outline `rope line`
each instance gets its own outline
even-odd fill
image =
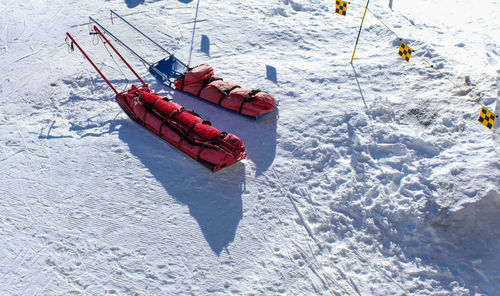
[[[414,54],[421,59],[427,64],[444,78],[450,82],[456,88],[462,92],[467,93],[467,96],[471,98],[473,102],[478,104],[482,107],[487,109],[484,105],[480,103],[479,98],[475,98],[468,92],[462,88],[459,84],[452,80],[449,76],[445,74],[434,66],[432,63],[422,56],[418,54],[419,53],[413,50],[413,54]],[[397,38],[401,41],[403,41],[403,39],[393,30],[379,17],[369,8],[368,9],[368,10],[371,14],[372,15]],[[357,6],[362,7],[362,5],[356,3],[348,2],[350,4]]]
[[[107,46],[107,42],[92,28],[92,19],[89,18],[89,24],[88,26],[89,30],[89,34],[92,35],[93,40],[92,41],[93,45],[95,46],[99,44],[99,41],[101,41],[112,60],[116,66],[118,71],[122,74],[126,82],[125,87],[121,90],[123,91],[127,90],[129,85],[130,81],[127,76],[123,71],[122,69],[115,59],[113,55]]]
[[[108,48],[106,43],[102,38],[101,36],[98,36],[97,40],[101,40],[101,41],[103,44],[109,55],[113,61],[116,66],[118,70],[123,76],[125,78],[126,84],[124,88],[121,90],[123,91],[127,90],[128,86],[130,82],[129,80],[123,71],[120,66],[115,59],[111,52]]]

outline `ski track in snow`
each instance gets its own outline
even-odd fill
[[[370,9],[441,71],[460,84],[468,76],[471,82],[458,90],[415,56],[408,65],[395,53],[400,41],[368,13],[352,67],[349,63],[363,7],[350,4],[347,17],[334,15],[331,1],[315,0],[245,1],[200,1],[192,64],[211,63],[216,74],[247,87],[265,89],[280,99],[279,109],[256,122],[159,85],[136,58],[118,48],[154,89],[195,110],[216,127],[242,137],[247,149],[248,159],[214,174],[127,118],[112,99],[112,92],[78,51],[69,54],[63,37],[68,30],[121,90],[135,82],[121,73],[126,68],[116,64],[100,44],[94,47],[88,33],[88,14],[109,27],[128,43],[137,43],[137,51],[154,61],[164,56],[136,34],[125,31],[119,20],[109,23],[109,9],[114,9],[183,59],[187,60],[196,1],[94,1],[87,3],[73,1],[8,2],[0,4],[0,93],[5,101],[0,107],[0,197],[0,289],[7,295],[209,295],[495,295],[500,288],[500,234],[498,224],[500,171],[498,122],[491,133],[475,121],[480,109],[466,94],[470,94],[500,115],[500,46],[495,40],[494,14],[480,14],[485,11],[498,12],[498,2],[491,0],[473,12],[464,0],[442,21],[434,11],[424,12],[433,1],[423,1],[419,10],[394,0],[392,12],[384,1],[374,1]],[[210,39],[209,56],[199,50],[202,33]],[[276,82],[265,79],[266,64],[277,69]]]

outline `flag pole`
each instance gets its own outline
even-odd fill
[[[195,15],[193,27],[192,36],[191,44],[190,48],[188,61],[187,66],[188,70],[191,61],[191,57],[193,49],[193,45],[195,33],[197,20],[199,6],[200,0],[197,1],[197,2]]]
[[[356,41],[352,56],[350,63],[352,64],[354,57],[357,46],[359,39],[362,27],[365,17],[368,8],[369,2],[369,0],[367,0],[367,2],[363,16],[360,27],[360,29],[359,29]]]

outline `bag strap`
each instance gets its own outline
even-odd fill
[[[255,99],[255,95],[261,91],[257,89],[255,90],[251,90],[243,99],[238,112],[238,113],[242,114],[241,113],[243,106],[246,102],[250,102],[254,100],[252,99]]]
[[[189,133],[193,131],[195,127],[201,124],[205,124],[210,125],[212,124],[208,121],[204,121],[206,120],[194,124],[184,132],[183,136],[182,136],[177,144],[177,148],[180,148],[180,146],[182,142],[186,137]],[[206,143],[205,141],[204,143]]]
[[[218,105],[220,106],[222,105],[222,101],[235,89],[240,88],[240,86],[236,85],[230,88],[231,89],[225,90],[223,93],[222,91],[222,95],[220,99],[219,100]]]
[[[210,77],[202,82],[202,85],[198,91],[197,95],[195,96],[200,97],[202,90],[208,86],[211,83],[218,80],[223,80],[222,78],[218,78]]]
[[[171,101],[171,99],[166,97],[161,97],[163,98],[159,98],[154,101],[152,105],[153,110],[154,109],[156,104],[157,104],[157,102],[164,100],[164,101],[169,102]]]

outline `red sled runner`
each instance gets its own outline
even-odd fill
[[[222,132],[211,126],[210,122],[204,120],[197,114],[184,108],[167,98],[152,92],[148,86],[138,75],[95,25],[92,34],[98,34],[105,46],[109,45],[143,85],[139,87],[133,85],[129,90],[119,93],[68,32],[67,36],[71,41],[71,50],[74,43],[77,47],[116,94],[115,99],[128,116],[135,121],[214,172],[233,164],[246,157],[244,143],[236,136],[229,133]]]
[[[167,50],[153,40],[111,9],[111,17],[116,16],[143,36],[159,48],[168,54],[168,57],[161,60],[155,63],[150,63],[115,36],[108,30],[91,17],[89,19],[102,29],[106,33],[137,57],[147,66],[150,73],[163,84],[169,87],[175,86],[176,89],[188,93],[206,101],[210,102],[243,115],[258,119],[267,113],[271,112],[277,107],[277,102],[275,98],[268,93],[258,90],[252,90],[244,88],[229,82],[223,81],[222,78],[215,75],[212,67],[206,64],[191,68],[177,58]]]

